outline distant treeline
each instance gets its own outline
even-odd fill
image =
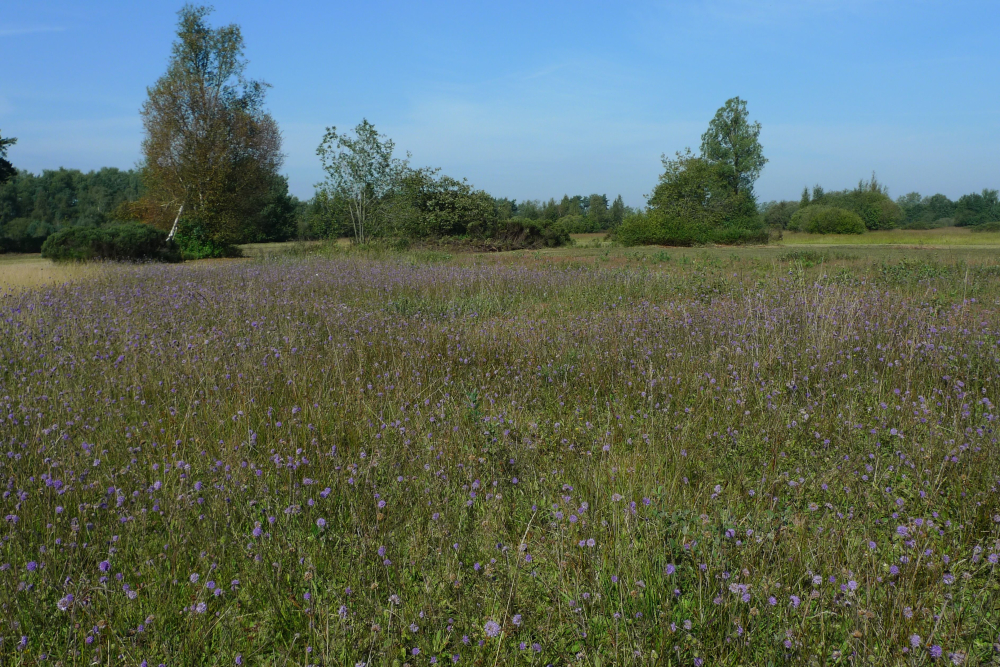
[[[38,252],[47,237],[59,230],[71,227],[98,227],[137,220],[152,221],[169,218],[171,211],[153,211],[147,197],[140,171],[106,168],[85,173],[79,170],[61,168],[56,170],[45,170],[39,176],[23,170],[18,170],[8,182],[0,186],[0,252]],[[286,178],[275,175],[257,211],[241,228],[240,242],[284,241],[296,237],[299,212],[304,208],[296,198],[288,194]]]
[[[390,208],[395,235],[419,239],[468,235],[512,220],[516,228],[555,224],[560,234],[611,231],[633,210],[624,205],[621,195],[610,202],[605,194],[565,196],[559,201],[499,199],[454,179],[438,176],[429,170],[413,171],[400,187]],[[130,221],[162,218],[160,226],[168,226],[171,210],[152,212],[140,171],[109,168],[88,172],[62,168],[35,174],[20,169],[0,189],[0,252],[38,252],[47,237],[67,227],[99,228]],[[340,238],[352,235],[348,203],[321,190],[307,202],[288,194],[286,178],[276,177],[259,213],[253,216],[252,224],[242,225],[238,243]]]
[[[388,221],[381,235],[417,239],[436,239],[468,236],[506,221],[528,225],[554,226],[565,234],[609,231],[617,227],[633,210],[624,204],[620,194],[610,204],[605,194],[563,196],[562,201],[522,200],[495,197],[450,177],[437,177],[426,170],[405,177],[410,182],[396,190],[396,199],[389,204]],[[312,240],[353,236],[352,225],[348,202],[320,189],[311,200],[298,203],[297,239]]]
[[[820,185],[804,189],[799,201],[788,200],[767,202],[759,206],[766,224],[772,228],[823,233],[860,233],[866,230],[878,230],[898,228],[921,229],[956,226],[961,227],[977,227],[1000,220],[1000,200],[997,189],[985,189],[979,193],[966,194],[953,201],[943,194],[924,196],[914,191],[892,201],[886,187],[878,182],[874,174],[870,180],[862,180],[856,188],[837,191],[825,191]]]

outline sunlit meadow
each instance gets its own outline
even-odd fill
[[[987,254],[974,261],[886,260],[787,251],[764,258],[740,251],[649,253],[631,262],[597,249],[584,261],[450,257],[432,253],[373,255],[347,251],[192,266],[121,266],[68,285],[0,292],[0,664],[295,665],[572,665],[996,664],[1000,630],[1000,465],[995,420],[1000,358],[1000,265]]]

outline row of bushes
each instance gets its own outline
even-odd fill
[[[659,215],[654,211],[649,212],[641,211],[628,216],[617,230],[613,232],[612,238],[616,243],[626,246],[650,245],[689,246],[712,244],[732,245],[761,244],[767,243],[769,236],[767,229],[760,226],[723,225],[719,226],[700,225],[684,219]]]
[[[818,205],[811,205],[796,211],[792,216],[787,228],[791,231],[798,231],[822,234],[862,234],[867,229],[864,220],[856,213],[839,207]]]
[[[141,223],[124,223],[97,227],[73,227],[65,228],[50,235],[41,246],[41,255],[54,261],[85,261],[94,260],[179,262],[182,258],[180,247],[172,240],[168,241],[166,232]]]

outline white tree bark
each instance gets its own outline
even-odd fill
[[[174,236],[181,216],[183,211],[184,206],[183,203],[180,207],[177,215],[170,231],[167,238],[169,242]]]

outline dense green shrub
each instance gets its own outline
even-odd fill
[[[957,200],[955,214],[956,226],[975,226],[1000,220],[1000,194],[997,190],[985,189],[980,193],[964,195]]]
[[[993,221],[980,224],[972,227],[970,231],[975,232],[1000,232],[1000,221]]]
[[[668,216],[659,211],[640,211],[628,216],[613,233],[613,240],[622,246],[655,245],[687,246],[707,244],[710,240],[710,235],[707,227],[690,220],[686,221],[676,216]]]
[[[212,240],[206,232],[204,227],[196,218],[182,218],[178,226],[174,239],[183,259],[197,259],[231,257],[238,257],[242,254],[238,246],[221,244]]]
[[[167,241],[165,232],[143,224],[135,223],[124,223],[98,227],[73,227],[65,228],[49,236],[41,248],[42,256],[57,261],[68,261],[107,260],[126,261],[149,260],[174,262],[182,259],[179,250],[174,241]]]
[[[822,234],[862,234],[866,228],[864,221],[858,214],[838,207],[818,205],[811,205],[798,210],[792,217],[788,228],[793,231],[799,231]]]
[[[496,233],[492,238],[512,247],[530,248],[535,247],[555,247],[570,244],[570,233],[563,224],[557,221],[553,223],[546,221],[532,220],[524,218],[513,218],[500,222]]]
[[[661,211],[654,210],[646,212],[639,212],[629,215],[611,235],[615,243],[625,246],[650,245],[687,246],[703,245],[712,243],[726,245],[763,244],[768,242],[769,234],[767,228],[757,220],[756,216],[749,218],[736,217],[713,226],[702,221],[687,219],[668,215]]]
[[[874,174],[869,181],[861,180],[855,189],[827,192],[818,186],[814,187],[811,202],[807,192],[803,193],[803,199],[799,207],[816,206],[834,207],[850,211],[858,215],[867,230],[881,230],[892,229],[900,225],[906,219],[903,209],[889,197],[887,188],[878,182]]]
[[[664,159],[665,170],[651,197],[646,211],[627,216],[614,234],[614,241],[625,246],[649,244],[681,246],[701,245],[710,243],[727,244],[767,243],[768,233],[752,194],[748,191],[733,192],[729,187],[719,166],[688,153],[677,153],[676,159]]]

